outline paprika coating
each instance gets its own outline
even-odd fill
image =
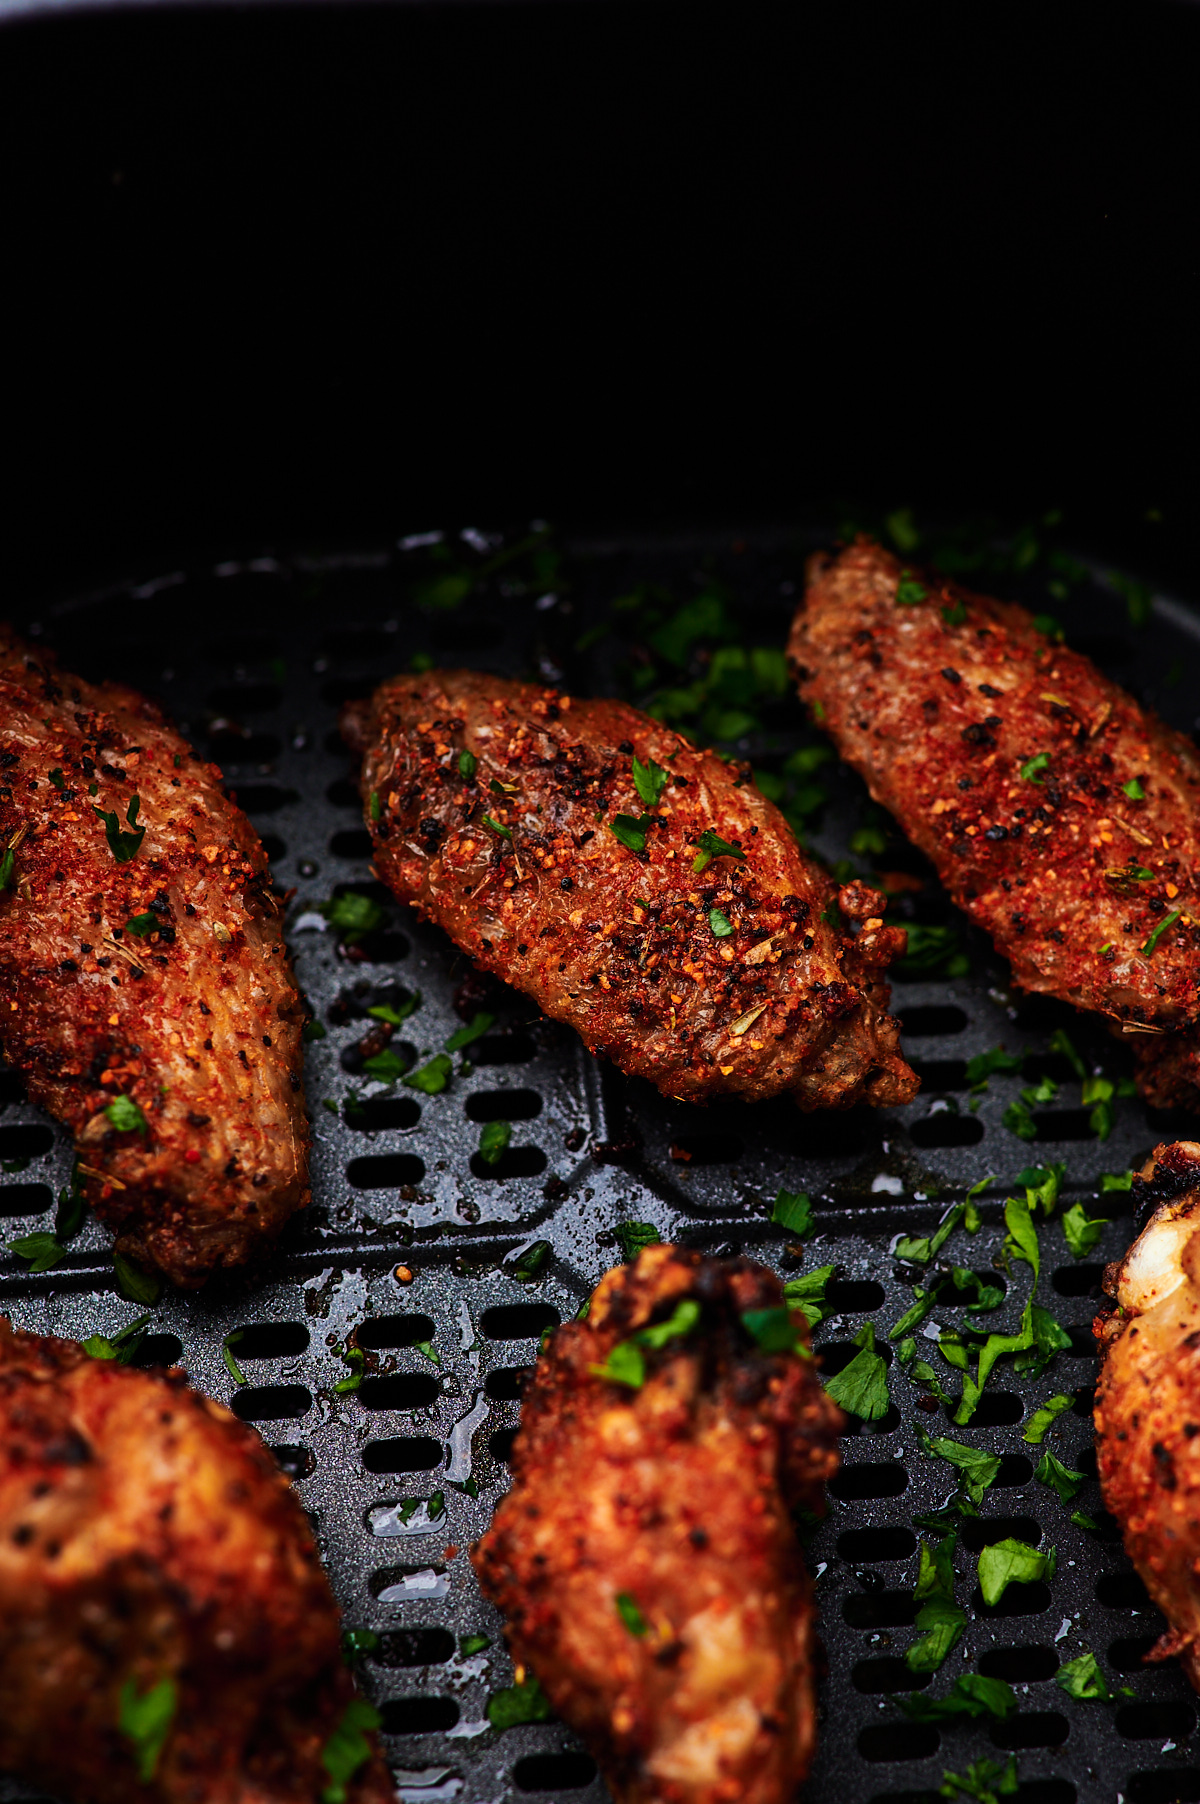
[[[513,1662],[538,1679],[555,1713],[584,1737],[618,1804],[726,1804],[788,1804],[809,1767],[815,1742],[813,1597],[790,1512],[823,1509],[824,1486],[837,1470],[841,1412],[818,1381],[803,1316],[789,1313],[779,1279],[746,1258],[724,1261],[656,1244],[600,1280],[586,1317],[555,1330],[531,1375],[512,1456],[513,1484],[472,1556],[483,1590],[503,1610]]]
[[[1105,1016],[1139,1061],[1139,1086],[1151,1100],[1200,1106],[1200,1037],[1191,1031],[1200,1018],[1200,753],[1081,656],[1045,633],[1023,607],[973,594],[947,579],[919,573],[873,542],[862,537],[834,557],[815,556],[790,636],[789,657],[801,694],[840,752],[933,865],[953,900],[1010,961],[1016,983]]]
[[[57,669],[50,655],[0,630],[0,1044],[31,1096],[74,1134],[80,1187],[100,1218],[117,1233],[117,1251],[186,1287],[200,1286],[218,1269],[243,1265],[272,1243],[287,1219],[308,1202],[308,1128],[302,1088],[303,1001],[292,973],[265,852],[250,822],[223,790],[220,770],[198,757],[149,700],[115,684],[95,685]]]
[[[343,733],[363,757],[361,784],[376,870],[398,896],[441,926],[478,966],[530,995],[545,1013],[576,1028],[589,1048],[679,1099],[700,1102],[724,1094],[755,1101],[789,1092],[802,1109],[896,1104],[912,1097],[917,1081],[898,1052],[898,1024],[887,1015],[886,966],[904,947],[904,930],[883,926],[883,897],[861,884],[836,885],[799,846],[781,814],[735,767],[619,701],[573,699],[549,688],[467,671],[434,671],[392,679],[343,714]]]

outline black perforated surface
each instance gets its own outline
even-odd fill
[[[494,582],[452,615],[422,614],[407,595],[414,554],[392,548],[350,556],[262,558],[42,603],[29,619],[69,666],[143,685],[217,758],[266,840],[280,884],[294,890],[289,929],[299,977],[327,1034],[308,1047],[307,1088],[314,1125],[313,1212],[290,1231],[263,1279],[160,1304],[143,1357],[182,1361],[197,1384],[257,1424],[296,1478],[349,1623],[383,1635],[363,1683],[380,1705],[401,1797],[413,1804],[540,1795],[596,1804],[603,1793],[575,1739],[557,1722],[495,1732],[484,1717],[488,1693],[512,1681],[496,1615],[479,1597],[465,1553],[504,1487],[521,1368],[532,1363],[541,1326],[571,1314],[618,1253],[614,1225],[633,1218],[704,1249],[744,1248],[788,1273],[798,1268],[768,1217],[778,1186],[812,1193],[819,1220],[803,1264],[836,1263],[835,1314],[817,1333],[831,1367],[868,1318],[883,1338],[912,1298],[887,1249],[900,1229],[925,1231],[966,1187],[994,1172],[977,1239],[956,1233],[944,1256],[994,1277],[1006,1185],[1025,1164],[1067,1160],[1066,1196],[1101,1214],[1129,1205],[1126,1193],[1095,1194],[1101,1172],[1121,1172],[1190,1123],[1151,1119],[1139,1100],[1121,1100],[1106,1143],[1092,1135],[1070,1069],[1047,1046],[1064,1025],[1088,1063],[1120,1076],[1125,1054],[1064,1009],[1011,996],[1001,963],[974,937],[968,977],[896,984],[893,1004],[925,1086],[913,1105],[883,1114],[802,1117],[789,1106],[688,1108],[618,1076],[517,995],[502,996],[496,1024],[441,1096],[364,1085],[354,1066],[369,1003],[418,991],[423,1001],[395,1039],[429,1056],[462,1024],[452,1000],[466,968],[445,937],[389,903],[387,925],[349,958],[313,907],[345,885],[372,892],[367,841],[336,727],[338,703],[422,654],[604,691],[614,679],[609,643],[575,647],[612,598],[648,577],[685,599],[711,564],[740,601],[753,643],[780,644],[801,578],[805,541],[779,533],[752,539],[575,545],[555,592]],[[969,1428],[943,1430],[1006,1459],[957,1556],[959,1602],[972,1600],[977,1546],[1008,1535],[1059,1549],[1053,1583],[1012,1588],[994,1611],[974,1597],[967,1634],[926,1690],[940,1696],[956,1674],[979,1669],[1015,1684],[1021,1711],[1005,1724],[912,1725],[889,1700],[914,1685],[901,1657],[914,1638],[915,1514],[941,1506],[954,1488],[951,1468],[920,1453],[916,1430],[938,1431],[895,1361],[889,1416],[847,1437],[828,1516],[809,1541],[829,1670],[821,1685],[821,1745],[806,1797],[916,1804],[971,1761],[1017,1749],[1026,1804],[1123,1797],[1131,1804],[1200,1798],[1192,1695],[1174,1664],[1142,1669],[1139,1655],[1161,1629],[1089,1484],[1076,1502],[1103,1525],[1088,1533],[1031,1474],[1039,1453],[1020,1439],[1032,1406],[1063,1389],[1078,1396],[1046,1441],[1070,1465],[1090,1462],[1091,1322],[1102,1264],[1125,1248],[1134,1224],[1118,1214],[1086,1262],[1072,1259],[1056,1222],[1042,1229],[1042,1300],[1072,1332],[1073,1347],[1036,1380],[998,1369]],[[1145,631],[1130,629],[1123,599],[1101,582],[1058,607],[1071,638],[1183,728],[1190,729],[1200,645],[1188,611],[1161,599]],[[35,1279],[11,1256],[0,1261],[0,1297],[18,1326],[60,1334],[115,1333],[138,1312],[114,1291],[107,1236],[91,1222],[62,1265]],[[2,1077],[0,1213],[6,1238],[40,1228],[71,1163],[67,1140]],[[1040,1052],[1062,1091],[1029,1145],[1002,1126],[1002,1112],[1033,1074],[994,1077],[971,1113],[964,1061],[997,1043]],[[863,790],[847,772],[824,768],[832,798],[811,838],[828,859],[843,857],[862,816]],[[1073,1701],[1052,1682],[1057,1665],[1088,1648],[1130,1696],[1110,1705]],[[740,751],[766,763],[805,730],[797,705],[782,702]],[[347,1370],[331,1347],[356,1326],[379,1364],[354,1395],[334,1391]],[[514,1122],[512,1148],[492,1172],[478,1160],[479,1127],[490,1118]],[[554,1251],[533,1283],[512,1275],[521,1251],[543,1238]],[[248,1383],[239,1389],[221,1357],[225,1336],[253,1324],[237,1350]],[[419,1508],[405,1525],[396,1503],[445,1493],[436,1528]],[[988,1327],[1013,1327],[1027,1285],[1021,1275]],[[945,900],[928,890],[911,907],[927,923],[950,919]],[[365,1098],[356,1126],[328,1109],[355,1089]],[[487,1651],[463,1659],[456,1638],[480,1631],[493,1637]],[[933,1313],[943,1327],[963,1319],[952,1300]],[[876,868],[904,861],[896,840]],[[14,1780],[0,1799],[29,1798]],[[432,1339],[440,1367],[415,1344]],[[454,1488],[472,1475],[478,1498]]]

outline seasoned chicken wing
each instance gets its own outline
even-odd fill
[[[836,888],[798,845],[779,811],[719,758],[617,701],[576,701],[553,690],[466,671],[435,671],[391,680],[343,717],[347,737],[363,754],[362,787],[378,871],[403,901],[417,904],[484,968],[529,994],[546,1013],[577,1028],[587,1045],[678,1098],[700,1102],[724,1092],[755,1101],[788,1091],[803,1109],[898,1103],[913,1095],[917,1080],[899,1055],[883,971],[904,944],[902,931],[882,926],[882,897],[858,884]],[[838,922],[837,904],[859,928],[856,938]]]
[[[263,847],[245,816],[223,793],[219,769],[202,761],[147,700],[114,685],[95,686],[57,670],[47,657],[0,631],[0,1043],[35,1099],[75,1134],[87,1197],[117,1234],[117,1249],[187,1287],[201,1284],[218,1268],[244,1264],[308,1199],[308,1132],[301,1087],[303,1004],[292,975]]]
[[[1105,1288],[1117,1304],[1112,1315],[1097,1318],[1095,1329],[1102,1357],[1095,1409],[1099,1473],[1106,1507],[1121,1525],[1127,1552],[1170,1627],[1147,1658],[1155,1660],[1178,1654],[1193,1688],[1200,1686],[1200,1143],[1160,1145],[1134,1182],[1134,1203],[1159,1205],[1123,1260],[1105,1271]]]
[[[538,1677],[555,1711],[586,1739],[619,1804],[715,1804],[735,1797],[747,1804],[787,1804],[807,1770],[814,1747],[811,1590],[789,1511],[822,1508],[824,1482],[836,1471],[841,1413],[817,1381],[814,1363],[774,1275],[745,1259],[723,1262],[669,1246],[654,1246],[600,1281],[585,1319],[559,1328],[540,1359],[525,1401],[513,1456],[514,1483],[472,1556],[483,1587],[505,1613],[513,1661]]]
[[[952,582],[918,575],[876,544],[862,538],[835,558],[813,560],[806,596],[795,618],[788,651],[802,693],[845,757],[931,861],[956,904],[991,935],[1020,985],[1104,1014],[1133,1042],[1152,1100],[1200,1105],[1200,1037],[1184,1032],[1200,1018],[1200,756],[1190,742],[1147,712],[1082,656],[1044,636],[1024,608],[971,594]]]
[[[259,1437],[221,1406],[189,1389],[183,1372],[147,1373],[89,1356],[77,1343],[16,1333],[0,1318],[0,1600],[5,1630],[0,1649],[0,1767],[77,1804],[311,1804],[321,1799],[383,1804],[393,1793],[369,1728],[375,1717],[355,1691],[340,1652],[339,1616],[304,1513]]]

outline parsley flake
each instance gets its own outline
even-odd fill
[[[1062,1665],[1054,1676],[1054,1682],[1072,1698],[1079,1700],[1110,1701],[1112,1693],[1093,1653],[1087,1651],[1075,1659]]]
[[[142,1111],[133,1099],[122,1094],[117,1094],[105,1108],[104,1113],[111,1126],[118,1132],[133,1132],[146,1133],[148,1125],[146,1119]]]
[[[348,891],[326,903],[319,905],[319,910],[339,933],[347,944],[354,944],[366,934],[376,931],[383,923],[385,917],[382,907],[370,897],[355,891]]]
[[[93,811],[104,824],[109,848],[118,863],[131,862],[139,850],[145,835],[145,827],[138,827],[137,822],[140,806],[140,797],[135,793],[127,804],[126,819],[129,831],[123,831],[120,826],[119,815],[114,811],[105,811],[93,805]]]
[[[447,1040],[445,1050],[450,1053],[458,1052],[486,1035],[495,1024],[496,1016],[486,1012],[477,1012],[469,1024],[456,1030]]]
[[[1107,1224],[1105,1218],[1090,1218],[1085,1212],[1081,1203],[1076,1203],[1063,1214],[1062,1225],[1065,1239],[1073,1256],[1077,1260],[1083,1258],[1095,1247],[1102,1235]]]
[[[113,1257],[114,1271],[120,1293],[130,1301],[154,1306],[159,1301],[162,1291],[162,1281],[154,1274],[136,1265],[122,1254],[114,1251]]]
[[[978,1560],[978,1580],[985,1604],[992,1606],[999,1603],[1010,1583],[1029,1583],[1053,1576],[1056,1563],[1055,1548],[1043,1553],[1021,1541],[1010,1537],[981,1550]]]
[[[653,807],[657,805],[669,780],[669,772],[651,758],[643,765],[635,755],[632,762],[634,785],[639,797],[647,807]]]
[[[1161,936],[1181,918],[1182,911],[1176,910],[1167,915],[1152,931],[1140,949],[1141,954],[1148,957],[1152,954]]]
[[[497,834],[512,843],[513,837],[512,830],[494,819],[491,814],[485,812],[482,816],[482,823]]]
[[[843,1409],[866,1420],[877,1420],[886,1414],[890,1404],[886,1362],[875,1350],[874,1324],[868,1322],[856,1337],[854,1344],[860,1349],[845,1368],[825,1382],[825,1389]]]
[[[627,1221],[616,1224],[615,1232],[623,1251],[626,1262],[633,1262],[646,1246],[661,1243],[661,1236],[652,1223],[633,1221]]]
[[[1044,780],[1040,773],[1046,770],[1050,762],[1050,754],[1043,752],[1034,756],[1020,766],[1019,775],[1022,780],[1037,784],[1042,784]]]
[[[414,992],[399,1006],[389,1003],[376,1004],[367,1010],[367,1015],[395,1027],[402,1025],[421,1005],[422,998],[419,992]]]
[[[30,1274],[39,1274],[53,1268],[66,1254],[66,1250],[54,1233],[43,1231],[21,1237],[8,1244],[8,1251],[29,1262]]]
[[[760,1349],[767,1353],[796,1352],[807,1355],[807,1350],[793,1322],[791,1312],[785,1305],[773,1308],[745,1311],[741,1315],[742,1324]]]
[[[1012,1755],[1004,1765],[986,1758],[973,1762],[963,1774],[943,1771],[943,1782],[939,1790],[940,1797],[953,1800],[961,1793],[978,1804],[997,1804],[1000,1798],[1014,1795],[1018,1790],[1018,1770],[1016,1756]]]
[[[732,935],[734,931],[733,927],[727,916],[719,909],[715,907],[709,911],[708,919],[711,930],[715,937],[724,939]]]
[[[0,892],[10,888],[15,888],[15,855],[13,850],[10,846],[5,851],[0,862]]]
[[[791,1193],[781,1188],[775,1197],[771,1217],[772,1223],[781,1226],[787,1232],[799,1238],[811,1233],[814,1227],[814,1221],[810,1199],[807,1193]]]
[[[478,762],[474,754],[464,749],[460,754],[458,760],[458,767],[459,773],[465,780],[469,781],[474,778],[478,767]]]
[[[403,1077],[403,1083],[408,1087],[414,1088],[428,1095],[435,1095],[443,1092],[453,1071],[453,1061],[447,1053],[441,1053],[436,1055],[423,1066]]]
[[[627,1630],[634,1636],[640,1638],[645,1636],[648,1632],[649,1625],[631,1594],[623,1592],[615,1595],[615,1608]]]
[[[391,1047],[387,1047],[363,1061],[363,1072],[369,1076],[387,1084],[393,1084],[407,1072],[411,1061]]]
[[[895,594],[895,605],[915,605],[927,599],[929,591],[909,570],[902,570]]]
[[[513,1128],[511,1122],[500,1120],[493,1120],[484,1124],[481,1131],[478,1150],[480,1158],[489,1166],[497,1165],[510,1144],[513,1136]]]
[[[382,1717],[365,1698],[355,1697],[348,1704],[339,1722],[322,1749],[321,1760],[332,1781],[321,1792],[321,1804],[346,1804],[348,1783],[371,1758],[373,1750],[367,1734],[382,1727]]]
[[[622,846],[639,855],[645,853],[647,833],[652,822],[651,816],[635,817],[625,814],[617,814],[612,821],[608,823],[609,830]]]
[[[372,789],[370,793],[368,807],[369,817],[372,822],[378,822],[381,817],[382,809],[381,798],[378,791]]]
[[[234,1355],[233,1349],[244,1339],[245,1330],[240,1328],[234,1330],[223,1339],[222,1346],[222,1357],[227,1370],[235,1383],[241,1386],[248,1383]]]
[[[1034,1412],[1022,1438],[1025,1442],[1032,1444],[1042,1444],[1046,1434],[1057,1417],[1073,1406],[1075,1399],[1073,1395],[1059,1394],[1050,1398]]]
[[[1054,1490],[1064,1506],[1074,1501],[1075,1496],[1086,1481],[1084,1473],[1068,1467],[1047,1449],[1035,1469],[1035,1478],[1041,1483]]]
[[[520,1684],[516,1684],[491,1694],[486,1711],[488,1720],[495,1729],[502,1730],[524,1723],[549,1721],[553,1715],[552,1707],[536,1677],[531,1677]]]
[[[142,939],[160,928],[161,924],[158,916],[152,910],[130,918],[124,923],[124,931]]]
[[[696,842],[699,851],[692,864],[693,873],[702,872],[715,857],[728,856],[744,862],[747,854],[739,847],[731,844],[722,838],[713,829],[706,829]]]
[[[139,1698],[135,1679],[130,1678],[123,1683],[120,1694],[118,1726],[121,1734],[132,1743],[141,1782],[145,1784],[153,1780],[178,1704],[178,1689],[173,1679],[164,1678]]]
[[[940,1699],[931,1699],[918,1692],[911,1693],[907,1699],[896,1699],[900,1707],[911,1720],[922,1722],[935,1722],[963,1714],[972,1718],[989,1715],[1003,1720],[1017,1709],[1017,1699],[1012,1687],[1002,1680],[971,1673],[958,1677],[949,1695]]]

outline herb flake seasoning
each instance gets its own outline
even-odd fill
[[[692,866],[693,872],[701,873],[715,857],[729,856],[743,863],[746,859],[746,853],[738,846],[732,844],[722,838],[713,829],[707,829],[700,836],[697,842],[698,852]]]
[[[118,814],[114,811],[105,811],[93,805],[93,811],[104,824],[109,848],[118,863],[131,862],[141,847],[146,829],[137,825],[141,798],[135,793],[127,805],[126,820],[129,831],[122,831]]]
[[[608,823],[609,830],[622,846],[639,855],[645,852],[647,835],[653,817],[645,816],[639,818],[624,814],[617,814],[612,821]]]
[[[1150,957],[1162,935],[1181,918],[1182,911],[1176,910],[1167,915],[1151,932],[1139,950],[1143,956]]]

